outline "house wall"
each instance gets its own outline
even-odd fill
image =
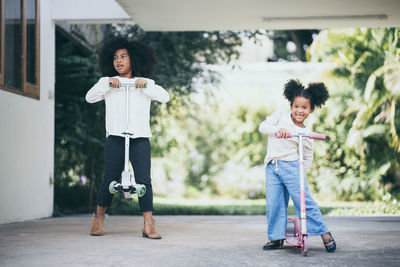
[[[126,20],[130,18],[120,6],[113,0],[40,0],[40,96],[39,100],[0,90],[0,204],[0,224],[42,218],[51,216],[53,211],[54,193],[53,179],[54,167],[54,148],[55,62],[55,22],[78,23],[110,23]]]
[[[40,96],[39,100],[0,90],[0,123],[1,127],[0,138],[0,223],[21,221],[52,216],[53,209],[53,190],[54,144],[54,94],[55,72],[55,25],[51,19],[50,0],[40,0]]]

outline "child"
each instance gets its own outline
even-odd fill
[[[323,83],[311,83],[305,88],[300,82],[293,80],[289,80],[285,85],[283,94],[290,103],[290,112],[278,111],[269,116],[260,124],[259,129],[260,132],[268,135],[268,142],[267,153],[265,158],[266,168],[266,198],[267,204],[268,242],[264,245],[263,250],[269,250],[276,249],[283,246],[287,219],[287,211],[289,196],[290,195],[294,203],[297,213],[300,214],[300,193],[299,174],[298,149],[298,141],[294,138],[287,139],[291,134],[302,133],[310,133],[310,129],[304,125],[304,122],[313,111],[315,107],[320,107],[325,103],[329,96],[327,89]],[[307,219],[307,230],[309,236],[320,235],[328,252],[334,252],[336,248],[336,244],[326,225],[323,221],[321,213],[317,205],[311,197],[307,184],[305,190],[306,211]],[[305,138],[303,143],[304,147],[304,161],[305,171],[310,166],[313,158],[313,144],[311,139]],[[280,133],[283,138],[277,138],[276,133]]]
[[[104,76],[87,92],[86,99],[91,104],[105,99],[106,111],[106,130],[107,136],[105,144],[105,172],[104,179],[98,193],[97,208],[93,214],[90,234],[96,236],[103,235],[104,213],[111,204],[113,195],[109,193],[109,186],[112,181],[120,177],[124,166],[124,138],[122,134],[125,130],[125,91],[120,88],[121,83],[133,83],[136,91],[130,94],[130,104],[131,102],[129,129],[133,136],[130,140],[130,147],[129,156],[134,172],[136,183],[146,185],[146,194],[139,198],[139,205],[144,218],[144,224],[142,228],[143,236],[152,239],[161,239],[161,235],[156,231],[155,222],[152,217],[153,207],[153,197],[150,173],[150,147],[149,138],[151,134],[149,122],[150,118],[150,105],[152,100],[164,103],[170,100],[168,92],[152,80],[144,77],[149,77],[153,71],[156,61],[153,50],[139,42],[129,42],[123,38],[115,38],[105,42],[100,52],[100,70]]]

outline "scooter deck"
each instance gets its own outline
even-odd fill
[[[286,243],[287,243],[292,246],[295,246],[299,248],[301,247],[301,243],[299,242],[299,238],[297,237],[286,237],[285,239]]]
[[[125,196],[127,198],[132,198],[132,195],[136,194],[139,196],[137,197],[142,197],[146,192],[146,187],[143,185],[139,185],[133,186],[135,185],[129,185],[127,188],[125,185],[125,188],[122,184],[115,182],[117,181],[113,181],[109,186],[109,192],[112,194],[114,194],[118,192],[122,192]]]

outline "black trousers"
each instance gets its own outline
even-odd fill
[[[129,159],[131,163],[134,173],[136,184],[144,184],[146,187],[146,192],[143,197],[138,198],[141,212],[148,211],[153,211],[153,194],[150,174],[151,162],[151,152],[149,138],[130,138],[130,144]],[[125,141],[123,137],[111,135],[107,137],[105,144],[105,173],[103,182],[98,193],[97,205],[104,207],[110,207],[113,196],[109,191],[109,186],[112,181],[116,181],[120,182],[121,178],[121,174],[124,168],[124,151]]]

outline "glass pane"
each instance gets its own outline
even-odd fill
[[[21,14],[21,1],[17,0],[5,0],[5,60],[4,71],[5,83],[6,87],[22,90],[22,46],[22,33],[21,29],[22,25]]]
[[[32,84],[36,84],[36,0],[26,0],[26,13],[27,31],[26,42],[27,40],[26,63],[26,81]]]

